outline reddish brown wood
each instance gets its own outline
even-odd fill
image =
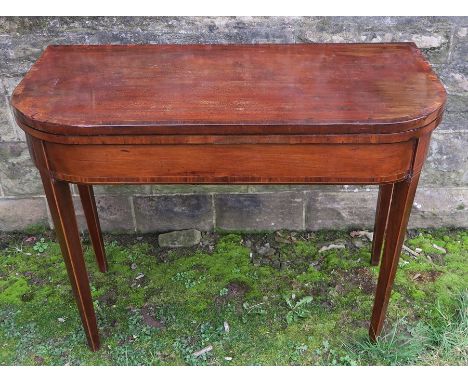
[[[414,194],[432,133],[442,118],[446,96],[443,86],[413,43],[382,44],[204,45],[75,46],[49,46],[14,91],[12,104],[17,122],[25,130],[32,157],[42,176],[46,193],[90,347],[94,350],[99,347],[97,327],[70,194],[66,181],[78,183],[95,252],[101,270],[105,270],[105,257],[91,184],[150,183],[220,183],[305,184],[318,183],[381,184],[373,248],[372,262],[377,264],[384,241],[384,250],[369,335],[375,339],[381,332]]]
[[[101,272],[106,272],[108,267],[105,252],[104,244],[101,231],[93,189],[91,185],[86,185],[78,184],[78,188],[83,209],[87,223],[88,230],[95,254],[98,265]]]
[[[380,334],[382,329],[388,304],[392,289],[393,283],[396,273],[403,243],[405,237],[406,229],[419,177],[419,173],[411,178],[394,184],[392,199],[385,244],[379,275],[369,331],[370,339],[374,341]]]
[[[98,350],[100,346],[100,341],[87,273],[84,260],[74,209],[71,192],[68,184],[64,182],[56,180],[50,177],[46,170],[41,170],[40,172],[46,196],[68,274],[77,305],[81,318],[90,349],[94,351]],[[37,141],[32,145],[36,156],[41,157],[43,161],[47,162],[43,155],[42,143]]]
[[[56,134],[86,135],[189,134],[378,134],[404,131],[421,127],[440,116],[445,99],[445,90],[413,42],[384,44],[268,44],[246,45],[99,45],[49,46],[13,93],[12,102],[18,120],[33,128]],[[45,98],[48,102],[36,102]]]
[[[328,145],[243,144],[231,145],[115,145],[66,145],[47,142],[45,148],[50,161],[50,168],[56,178],[72,182],[99,184],[104,183],[267,183],[363,183],[367,184],[397,181],[405,178],[409,172],[413,157],[414,141],[410,141],[381,145],[366,144]]]
[[[45,154],[44,143],[27,135],[28,146],[33,160],[37,166],[38,166],[55,229],[70,281],[75,299],[89,346],[92,351],[98,350],[100,346],[100,342],[96,319],[90,290],[88,277],[84,260],[72,198],[68,183],[54,179],[50,176],[50,172],[48,168],[48,160]]]
[[[419,173],[422,169],[422,167],[426,158],[429,146],[432,130],[424,135],[420,137],[417,141],[418,142],[416,146],[412,168],[412,173]]]
[[[389,301],[403,243],[405,238],[406,230],[412,207],[420,175],[421,168],[427,154],[430,140],[430,135],[426,135],[417,140],[415,147],[412,173],[404,181],[395,183],[393,187],[385,241],[385,245],[382,258],[369,331],[370,338],[374,341],[380,334],[384,324],[385,316]]]
[[[17,121],[21,128],[30,135],[48,142],[68,144],[102,145],[106,144],[127,145],[152,145],[156,144],[163,145],[190,144],[190,145],[213,144],[217,145],[232,144],[286,144],[290,145],[303,144],[361,144],[394,143],[406,141],[426,135],[437,127],[440,122],[441,116],[437,119],[420,128],[397,133],[379,134],[313,134],[306,135],[302,134],[242,135],[237,134],[219,135],[195,135],[191,134],[181,135],[82,135],[58,135],[45,132],[31,128],[20,121]]]
[[[378,265],[380,258],[385,235],[390,209],[391,200],[393,189],[393,184],[384,184],[379,187],[378,202],[377,200],[376,214],[373,238],[371,256],[371,265]]]

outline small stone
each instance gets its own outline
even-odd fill
[[[144,277],[145,275],[142,273],[138,274],[135,278],[135,280],[138,280]]]
[[[208,346],[193,353],[194,358],[195,357],[198,357],[207,353],[213,350],[213,346],[211,345]]]
[[[321,253],[329,250],[336,249],[345,249],[345,245],[343,244],[332,244],[328,245],[322,246],[318,252]]]
[[[194,246],[200,243],[201,237],[201,232],[195,229],[189,229],[187,230],[175,231],[162,234],[159,235],[158,239],[158,243],[160,247],[174,248],[185,247],[189,247]]]
[[[234,358],[230,357],[225,357],[223,358],[227,361],[230,361]]]
[[[131,269],[134,270],[138,267],[137,266],[136,263],[132,263],[131,265]]]
[[[435,244],[433,244],[433,247],[438,250],[444,253],[444,254],[447,253],[446,249],[443,249],[445,248],[439,246]]]
[[[368,239],[368,240],[372,242],[373,238],[373,232],[370,232],[366,230],[362,230],[360,231],[352,231],[350,234],[350,236],[354,238],[359,237],[359,238],[364,237]]]
[[[417,248],[419,247],[415,248],[415,252],[420,253],[423,251],[422,248]]]
[[[269,243],[266,243],[266,244],[259,248],[258,249],[257,251],[259,255],[267,257],[272,256],[275,254],[275,249],[271,247]]]
[[[65,319],[61,317],[59,317],[58,320],[59,322],[64,323],[65,321]]]
[[[413,250],[407,246],[405,245],[403,245],[402,248],[404,250],[409,253],[409,254],[415,258],[417,258],[419,255],[419,253]]]
[[[223,327],[224,325],[224,331],[227,333],[231,332],[230,331],[230,327],[227,321],[224,321]]]
[[[358,238],[353,238],[352,241],[353,245],[357,248],[361,248],[365,247],[366,244],[364,243],[362,239]]]
[[[279,243],[283,243],[288,244],[293,242],[292,235],[291,233],[291,236],[280,231],[277,231],[275,234],[275,241]]]
[[[266,244],[258,248],[257,252],[262,255],[266,253],[270,248],[270,244],[268,243],[266,243]]]
[[[208,249],[211,253],[214,248],[215,238],[215,234],[210,232],[206,232],[201,234],[201,239],[199,244],[204,250],[205,248]]]

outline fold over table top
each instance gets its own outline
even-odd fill
[[[14,91],[12,103],[17,120],[28,127],[48,133],[66,135],[229,134],[374,134],[397,133],[422,127],[441,116],[446,97],[444,88],[414,43],[387,43],[382,44],[174,45],[80,45],[49,46]]]

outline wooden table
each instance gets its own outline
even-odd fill
[[[441,120],[446,98],[444,87],[413,43],[383,44],[211,45],[155,45],[49,46],[14,91],[12,104],[17,122],[25,131],[32,158],[40,172],[51,213],[90,348],[97,351],[100,342],[69,184],[77,183],[99,269],[105,273],[107,264],[92,187],[96,184],[364,184],[380,184],[371,264],[379,264],[382,246],[385,241],[369,332],[372,340],[381,332],[410,212],[420,173],[426,155],[431,134]]]

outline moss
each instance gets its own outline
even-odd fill
[[[15,279],[12,279],[8,281],[0,280],[0,304],[20,304],[23,300],[23,296],[29,292],[29,287],[27,281],[23,278],[19,278]]]
[[[292,243],[276,243],[274,234],[254,234],[228,233],[215,235],[215,248],[210,254],[201,248],[166,250],[159,248],[151,237],[147,241],[128,236],[109,236],[106,246],[110,272],[103,274],[98,271],[90,242],[85,242],[85,254],[103,345],[101,352],[93,353],[88,351],[58,243],[49,240],[50,232],[40,233],[50,243],[43,255],[33,251],[31,245],[23,244],[21,235],[0,252],[0,364],[42,364],[131,365],[165,365],[340,364],[362,363],[391,364],[384,350],[371,356],[348,346],[357,338],[365,338],[373,300],[372,290],[378,274],[378,267],[368,267],[370,243],[361,248],[354,248],[348,232],[323,231],[309,235],[297,234],[297,241]],[[386,333],[405,316],[405,324],[398,332],[413,332],[420,322],[436,326],[444,325],[440,312],[451,315],[457,311],[457,295],[467,288],[467,261],[468,233],[460,230],[420,230],[407,241],[407,246],[424,248],[423,254],[415,259],[404,252],[397,274],[385,328]],[[277,250],[280,266],[253,264],[249,249],[242,245],[246,238],[256,243],[270,242]],[[288,324],[286,318],[291,309],[283,296],[296,301],[305,296],[312,296],[312,301],[306,308],[302,317]],[[345,249],[317,252],[322,245],[339,241],[345,243]],[[208,345],[213,345],[213,351],[203,357],[195,358],[192,353]],[[156,327],[148,324],[141,312],[145,309],[157,323]],[[414,363],[424,362],[417,353],[413,359]],[[434,248],[433,243],[445,249],[446,254]],[[224,322],[228,323],[230,330],[225,332]],[[435,354],[430,347],[424,353]],[[226,362],[225,356],[234,358]]]
[[[330,251],[323,252],[323,265],[324,269],[331,271],[333,269],[350,269],[358,267],[361,267],[364,262],[367,262],[367,260],[370,256],[367,251],[362,251],[363,255],[359,252],[352,252],[345,249],[329,250]]]
[[[310,266],[307,271],[304,272],[300,274],[295,279],[301,283],[314,283],[322,281],[327,281],[331,278],[328,275],[323,272],[321,272],[314,267]]]
[[[312,241],[297,241],[294,245],[294,251],[296,255],[304,257],[310,260],[316,259],[318,254],[318,249],[316,243]]]
[[[253,298],[261,295],[260,289],[262,285],[260,278],[264,280],[269,271],[255,269],[250,262],[249,250],[241,245],[241,236],[234,234],[229,234],[222,237],[218,243],[213,254],[209,255],[201,252],[196,253],[192,256],[177,259],[173,263],[161,264],[154,268],[149,276],[151,286],[155,288],[164,288],[170,285],[171,290],[167,297],[171,302],[184,304],[195,313],[202,311],[212,304],[215,297],[219,296],[219,291],[232,285],[241,285],[242,291],[247,297]]]

